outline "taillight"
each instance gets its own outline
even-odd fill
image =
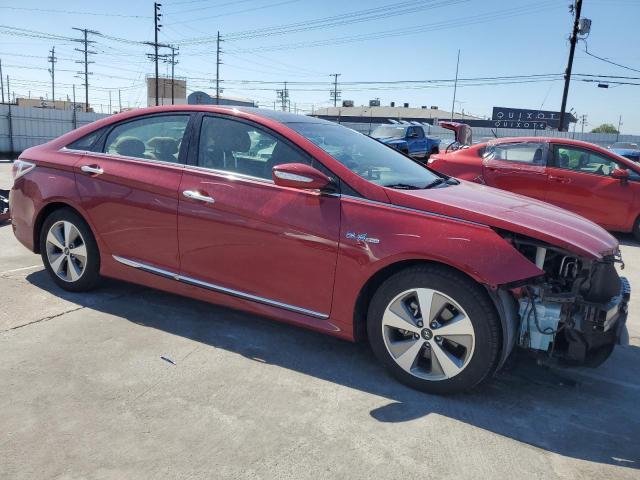
[[[19,178],[35,168],[36,167],[35,163],[30,162],[18,159],[14,161],[12,168],[12,174],[14,182]]]

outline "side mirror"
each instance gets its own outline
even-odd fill
[[[314,189],[323,189],[330,185],[332,181],[329,177],[320,171],[308,165],[300,163],[291,163],[287,164],[281,164],[273,167],[272,172],[272,177],[276,185],[293,188],[309,190]]]
[[[626,182],[629,178],[629,172],[625,169],[619,168],[615,168],[611,173],[610,175],[612,178],[621,180],[622,183]]]

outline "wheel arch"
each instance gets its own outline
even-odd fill
[[[517,306],[514,299],[506,289],[493,289],[487,285],[480,282],[462,270],[446,263],[429,259],[408,259],[395,262],[385,266],[377,271],[365,282],[358,295],[354,310],[353,319],[354,337],[355,341],[360,342],[367,339],[367,312],[374,293],[382,283],[393,275],[408,268],[421,265],[432,265],[451,270],[466,277],[483,287],[500,320],[502,334],[498,367],[501,368],[514,347],[517,324]]]
[[[41,208],[36,217],[34,222],[33,237],[34,253],[40,253],[40,236],[42,227],[46,219],[54,212],[58,210],[65,209],[71,210],[82,218],[86,223],[97,242],[97,235],[85,215],[79,210],[72,205],[68,203],[60,201],[52,201]]]
[[[485,286],[474,278],[460,269],[440,261],[429,259],[416,259],[399,260],[384,266],[371,275],[363,285],[357,297],[353,315],[354,337],[357,342],[366,339],[366,327],[367,321],[366,316],[368,308],[374,293],[383,282],[393,275],[408,268],[421,265],[430,265],[437,266],[454,271],[483,286]]]

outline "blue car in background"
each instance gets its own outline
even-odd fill
[[[636,162],[640,162],[640,148],[638,144],[627,142],[616,142],[607,148],[615,153]]]
[[[370,136],[414,158],[422,160],[426,162],[431,154],[439,153],[440,139],[425,135],[424,128],[418,125],[412,125],[394,124],[392,125],[381,125],[375,128]]]

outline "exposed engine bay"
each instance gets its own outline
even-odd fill
[[[580,258],[568,252],[531,239],[515,236],[505,236],[522,254],[544,271],[543,275],[524,285],[511,287],[518,303],[519,324],[515,342],[519,347],[539,353],[546,358],[572,365],[598,366],[608,358],[614,347],[626,333],[625,326],[630,295],[630,285],[626,278],[618,276],[615,266],[616,262],[625,268],[619,252],[596,260]]]
[[[0,189],[0,222],[6,221],[9,217],[9,191]]]

